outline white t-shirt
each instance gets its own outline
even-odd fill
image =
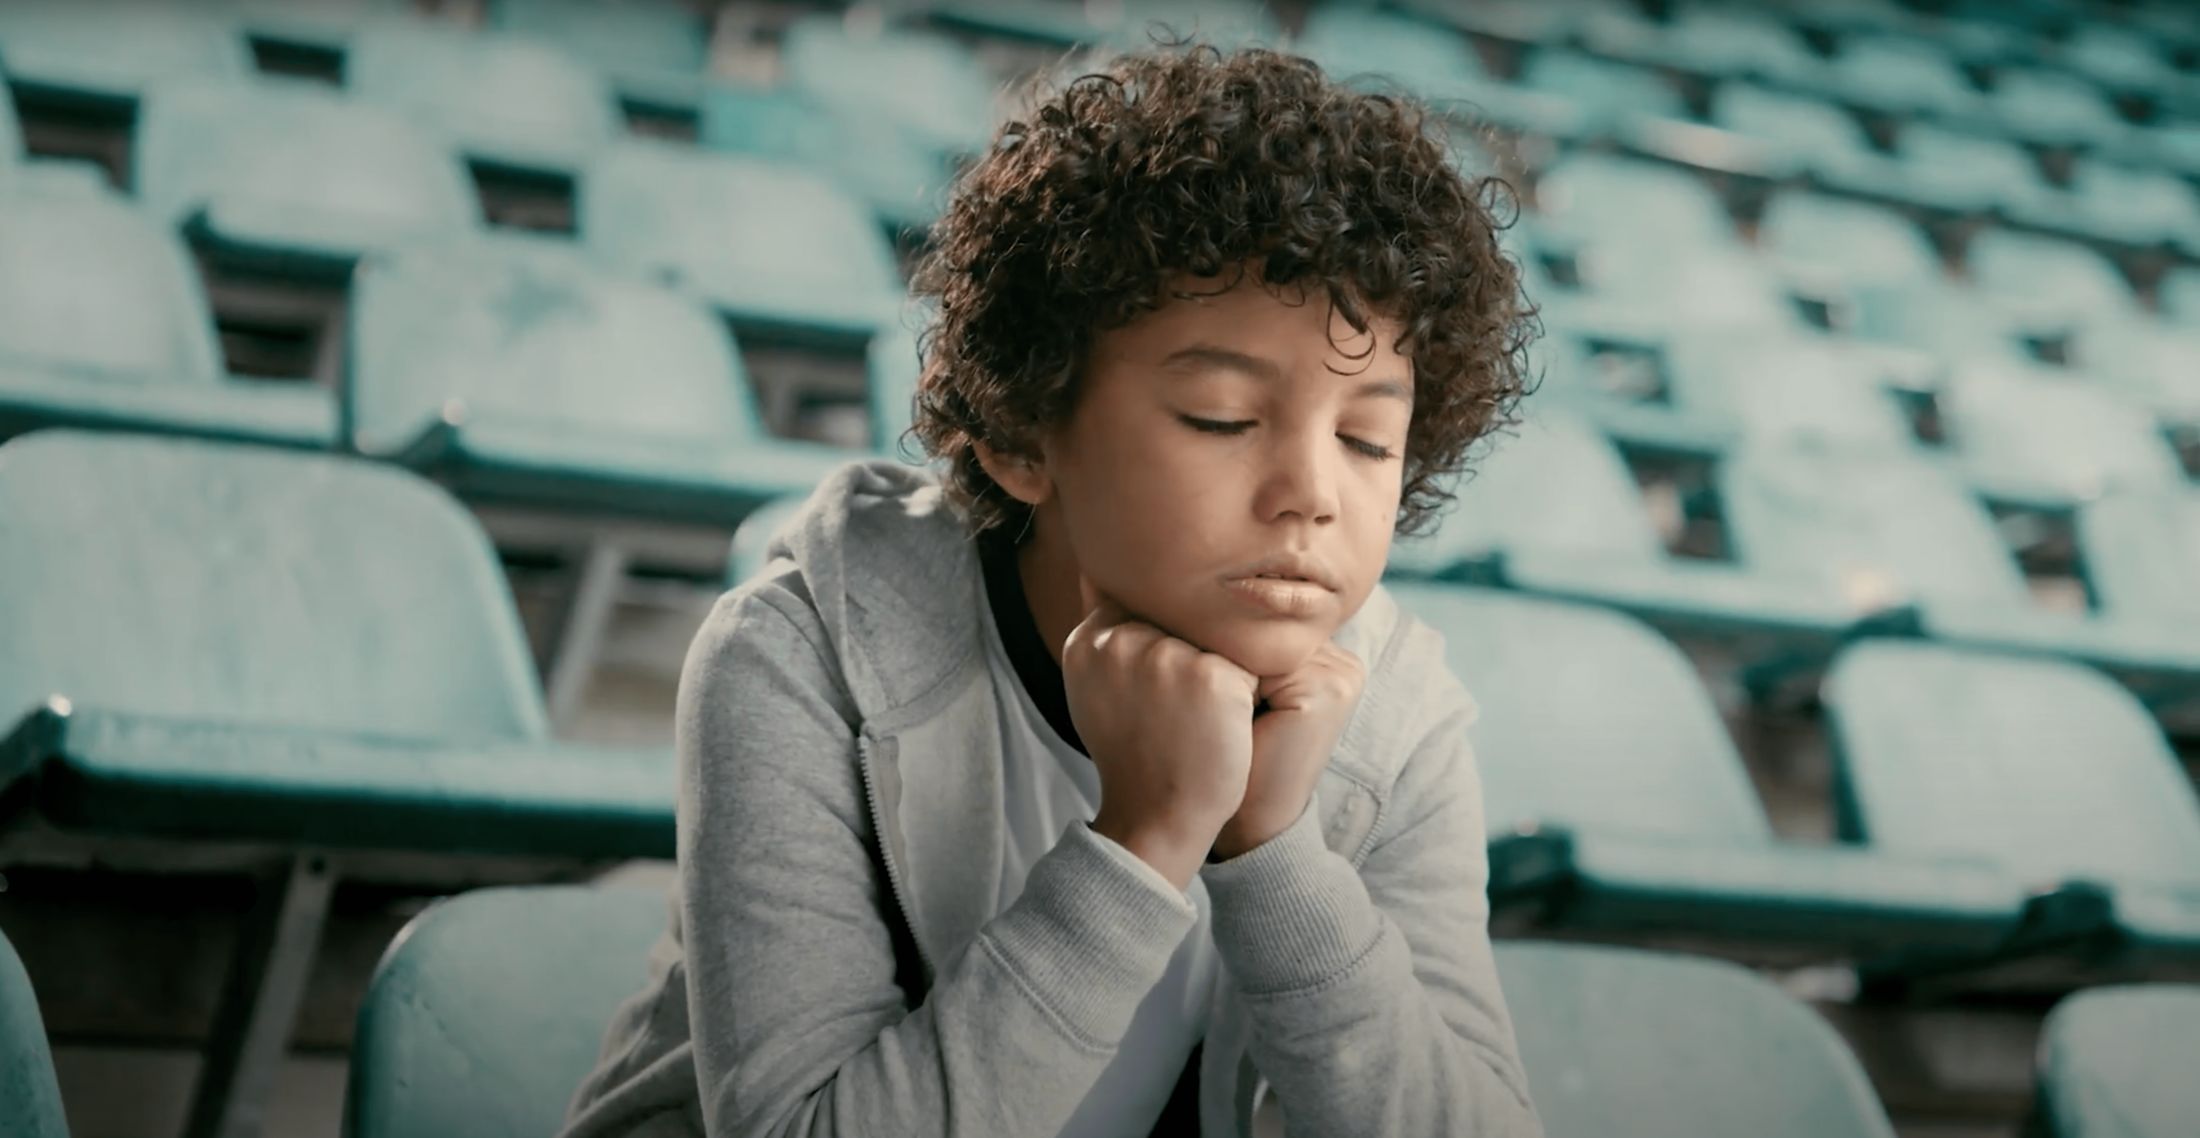
[[[1204,1038],[1208,1008],[1220,967],[1212,941],[1209,902],[1202,883],[1195,876],[1185,896],[1197,908],[1197,921],[1172,957],[1166,972],[1137,1008],[1120,1048],[1060,1133],[1061,1138],[1146,1138],[1168,1101],[1194,1046]],[[1068,825],[1093,819],[1101,796],[1097,771],[1089,758],[1062,740],[1024,689],[988,605],[980,606],[985,624],[988,665],[1004,735],[1003,808],[1005,818],[1003,872],[995,913],[1005,909],[1020,895],[1031,866],[1054,846]],[[1164,889],[1174,889],[1157,871],[1120,846],[1104,841],[1103,845]]]

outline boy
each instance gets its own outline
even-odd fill
[[[702,1135],[1244,1135],[1258,1098],[1272,1093],[1293,1135],[1539,1135],[1489,948],[1479,783],[1464,735],[1473,704],[1444,666],[1441,641],[1376,587],[1392,535],[1426,524],[1469,445],[1510,417],[1533,319],[1497,246],[1485,188],[1460,178],[1415,104],[1345,89],[1291,56],[1198,48],[1124,57],[1012,122],[960,184],[914,287],[935,302],[914,428],[939,473],[887,462],[852,465],[825,484],[774,539],[766,568],[720,601],[689,653],[678,703],[680,897],[646,989],[621,1009],[574,1108],[568,1137]]]

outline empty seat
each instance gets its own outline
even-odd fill
[[[568,1104],[596,1061],[607,1026],[651,967],[651,948],[667,927],[667,900],[661,892],[640,889],[545,886],[478,890],[440,902],[413,919],[379,964],[361,1009],[350,1061],[344,1132],[354,1138],[431,1138],[466,1133],[551,1135],[560,1129]]]
[[[1801,573],[1669,557],[1629,471],[1610,443],[1578,418],[1554,406],[1543,408],[1483,460],[1434,534],[1396,544],[1388,568],[1393,576],[1494,581],[1520,590],[1611,605],[1666,625],[1714,635],[1726,632],[1819,639],[1837,635],[1871,610],[1855,606],[1827,586],[1814,570]]]
[[[2200,329],[2162,319],[2128,316],[2095,321],[2081,328],[2070,345],[2070,364],[2083,375],[2101,381],[2123,400],[2151,412],[2160,423],[2177,429],[2200,429]]]
[[[2146,956],[2200,953],[2200,802],[2160,730],[2131,695],[2094,670],[2059,661],[2008,657],[1928,644],[1878,640],[1845,650],[1827,678],[1824,695],[1835,745],[1837,821],[1844,834],[1905,855],[1989,859],[2040,890],[2081,888],[2108,898],[2115,928]],[[2126,942],[2101,943],[2084,936],[2106,930],[2074,927],[2069,950],[2087,965]]]
[[[200,78],[234,80],[249,74],[253,66],[243,35],[211,5],[125,0],[91,6],[69,0],[13,0],[0,7],[0,57],[4,57],[10,81],[52,98],[80,103],[132,104],[149,88],[173,80]]]
[[[328,393],[299,385],[234,381],[224,369],[202,285],[188,253],[174,233],[131,203],[102,191],[0,183],[0,439],[40,427],[67,424],[165,432],[322,448],[336,444],[336,408]]]
[[[1636,49],[1630,58],[1723,79],[1746,78],[1791,85],[1808,84],[1823,64],[1793,27],[1777,13],[1701,3],[1678,5],[1664,24],[1649,24],[1660,32]]]
[[[943,37],[892,28],[856,32],[838,17],[813,16],[797,20],[786,29],[779,48],[783,82],[843,116],[887,119],[928,149],[948,154],[972,154],[986,148],[994,123],[992,86],[978,62],[964,47]]]
[[[2071,241],[1995,228],[1982,231],[1972,238],[1966,252],[1967,272],[1975,287],[2017,316],[2080,323],[2090,319],[2110,318],[2135,312],[2138,304],[2126,280],[2112,262],[2091,248]]]
[[[479,209],[466,173],[452,151],[394,112],[352,102],[311,84],[267,82],[234,84],[192,83],[160,88],[148,96],[138,124],[134,160],[137,195],[160,217],[188,225],[220,251],[299,271],[342,272],[362,253],[419,239],[446,237],[479,225]]]
[[[709,68],[711,28],[701,11],[681,0],[491,0],[486,7],[485,22],[494,29],[536,36],[553,43],[605,73],[626,101],[654,108],[683,110],[694,106]]]
[[[240,939],[234,974],[263,980],[229,988],[216,1023],[261,1025],[218,1038],[219,1060],[203,1067],[195,1114],[228,1125],[255,1112],[279,1062],[341,863],[324,851],[359,850],[573,860],[671,856],[676,771],[668,754],[552,742],[527,645],[498,563],[477,523],[448,497],[413,474],[361,461],[180,440],[46,430],[0,447],[0,640],[0,704],[21,717],[0,736],[0,769],[13,811],[35,813],[50,829],[91,839],[283,850],[290,862],[259,894],[254,935]]]
[[[2086,561],[2087,582],[2103,612],[2142,620],[2200,628],[2200,591],[2191,586],[2200,576],[2200,491],[2180,488],[2156,492],[2113,494],[2088,505],[2078,516],[2078,533]]]
[[[1861,166],[1882,166],[1888,159],[1875,150],[1859,122],[1848,111],[1832,103],[1805,94],[1783,91],[1743,82],[1721,83],[1712,96],[1709,118],[1712,124],[1740,135],[1765,152],[1780,169],[1802,171],[1820,179],[1830,179]]]
[[[1552,323],[1578,327],[1602,324],[1635,325],[1672,329],[1717,328],[1769,331],[1800,330],[1805,319],[1776,268],[1743,248],[1727,245],[1665,247],[1657,244],[1658,238],[1616,238],[1584,246],[1574,257],[1583,294],[1552,306]]]
[[[761,428],[744,368],[722,323],[696,300],[658,284],[598,270],[554,247],[546,250],[524,241],[480,241],[418,249],[363,265],[355,284],[352,393],[357,448],[431,470],[465,496],[559,509],[729,526],[765,500],[806,492],[852,454],[825,446],[774,439]]]
[[[2079,145],[2090,146],[2114,144],[2130,129],[2101,91],[2084,78],[2061,72],[2029,67],[2006,67],[1997,69],[1993,87],[1981,109],[1995,128],[2011,137],[2042,145],[2057,146]]]
[[[579,187],[579,229],[583,242],[611,263],[632,270],[666,272],[748,327],[823,338],[865,340],[898,310],[902,291],[893,253],[865,207],[844,189],[812,170],[744,156],[704,152],[665,143],[628,141],[605,152]]]
[[[1534,1101],[1546,1132],[1555,1138],[1626,1134],[1633,1138],[1747,1138],[1774,1133],[1802,1138],[1891,1138],[1894,1132],[1859,1063],[1832,1028],[1811,1009],[1759,975],[1726,962],[1594,945],[1502,941],[1495,946],[1496,961]]]
[[[2200,1085],[2183,1059],[2200,1049],[2200,986],[2188,984],[2120,984],[2075,992],[2058,1003],[2043,1022],[2038,1058],[2034,1127],[2046,1138],[2181,1138],[2200,1115]]]
[[[232,15],[249,42],[335,54],[341,58],[351,44],[352,37],[371,24],[393,18],[413,18],[419,14],[414,0],[216,0],[220,7]]]
[[[2185,475],[2177,455],[2145,409],[2122,400],[2101,385],[2048,366],[2007,361],[1973,361],[1959,365],[1939,395],[1939,407],[1951,453],[1965,480],[1982,494],[2001,502],[2061,509],[2117,490],[2162,488],[2179,484]]]
[[[9,1119],[11,1134],[27,1138],[67,1138],[69,1133],[54,1066],[35,992],[19,957],[4,936],[0,936],[0,1115]]]
[[[1847,287],[1830,310],[1832,330],[1864,342],[1925,352],[1943,369],[1961,359],[2034,361],[2027,342],[2031,337],[2060,334],[2066,329],[2043,317],[2022,318],[1997,305],[1979,290],[1939,279],[1871,281]]]
[[[1873,36],[1846,39],[1821,72],[1820,80],[1829,94],[1845,101],[1889,114],[1947,116],[1975,113],[1982,99],[1952,58],[1931,42],[1916,38]]]
[[[388,19],[369,24],[353,38],[345,62],[345,84],[357,99],[403,112],[426,129],[440,133],[468,157],[495,165],[572,175],[621,130],[615,98],[600,74],[551,44],[517,35],[483,35],[417,20]]]
[[[1588,244],[1627,245],[1656,250],[1733,248],[1739,244],[1730,215],[1714,191],[1699,177],[1682,170],[1642,160],[1594,154],[1576,154],[1555,162],[1536,184],[1536,203],[1548,228]]]
[[[787,87],[759,88],[714,83],[701,97],[698,140],[708,148],[805,166],[828,174],[862,201],[879,221],[894,231],[926,229],[939,215],[955,171],[955,160],[877,115],[841,113]]]
[[[1290,50],[1315,60],[1328,72],[1339,79],[1367,76],[1383,76],[1425,97],[1448,98],[1489,76],[1471,45],[1455,31],[1421,17],[1348,5],[1324,4],[1312,9]]]
[[[1672,403],[1732,423],[1735,443],[1748,441],[1871,454],[1900,454],[1912,451],[1916,443],[1908,422],[1866,357],[1825,338],[1780,334],[1738,335],[1724,331],[1678,335],[1669,345],[1665,361],[1673,382]]]
[[[1831,185],[1846,192],[1893,199],[1956,213],[2013,212],[2034,208],[2051,193],[2035,159],[2019,144],[2006,140],[1914,121],[1902,125],[1894,141],[1892,166],[1870,163],[1824,170],[1821,175]]]
[[[1940,259],[1922,228],[1907,216],[1882,206],[1811,192],[1785,192],[1772,198],[1758,226],[1758,242],[1785,270],[1807,281],[1831,287],[1871,282],[1937,280],[1943,275]]]
[[[2160,44],[2138,28],[2111,19],[2086,19],[2077,21],[2057,49],[2059,63],[2107,89],[2152,93],[2174,92],[2183,80]]]
[[[1519,81],[1528,88],[1565,97],[1581,105],[1603,129],[1612,129],[1629,120],[1647,116],[1669,119],[1686,119],[1690,115],[1680,91],[1654,70],[1600,59],[1569,50],[1549,47],[1536,50],[1524,66]]]
[[[1986,949],[2000,940],[2023,905],[2016,883],[1960,858],[1885,858],[1873,850],[1794,844],[1777,839],[1715,707],[1685,655],[1647,627],[1614,612],[1456,587],[1394,586],[1399,602],[1446,637],[1448,664],[1477,695],[1482,714],[1470,730],[1480,766],[1491,851],[1491,898],[1498,912],[1526,905],[1536,923],[1615,935],[1682,933],[1738,952],[1822,959],[1934,943]]]
[[[2082,158],[2075,163],[2068,186],[2008,211],[2011,218],[2027,225],[2067,232],[2094,240],[2137,246],[2172,246],[2182,249],[2200,248],[2200,201],[2190,184],[2169,170],[2139,168]]]

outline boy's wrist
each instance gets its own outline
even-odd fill
[[[1210,847],[1209,842],[1151,827],[1130,827],[1103,814],[1087,824],[1094,833],[1115,843],[1158,872],[1180,891],[1188,889]]]

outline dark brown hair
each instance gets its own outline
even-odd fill
[[[1538,329],[1515,267],[1497,243],[1515,202],[1504,182],[1463,175],[1448,145],[1445,121],[1408,96],[1358,90],[1330,80],[1309,60],[1256,48],[1232,52],[1180,44],[1124,56],[1043,96],[1028,114],[1002,125],[991,148],[960,179],[914,275],[913,291],[938,309],[921,339],[923,364],[912,429],[929,455],[946,461],[945,490],[976,531],[1027,521],[1029,511],[988,477],[971,446],[979,440],[1009,455],[1037,456],[1039,438],[1071,415],[1081,366],[1096,336],[1163,305],[1179,275],[1226,278],[1252,270],[1268,288],[1327,298],[1358,332],[1377,313],[1403,330],[1396,349],[1413,362],[1416,396],[1406,445],[1398,533],[1418,533],[1445,501],[1474,441],[1509,423],[1527,386],[1526,349]]]

